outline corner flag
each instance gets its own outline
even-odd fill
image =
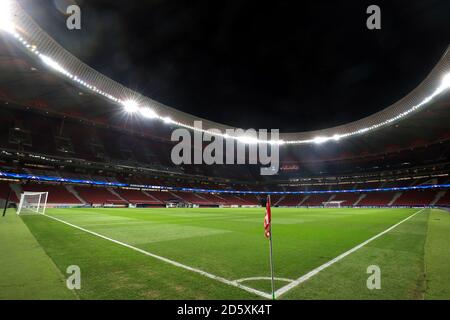
[[[271,235],[271,209],[270,196],[267,197],[266,206],[266,213],[264,221],[265,236],[270,239]]]
[[[270,259],[271,277],[272,297],[274,301],[275,299],[274,277],[273,255],[272,252],[272,225],[271,210],[271,206],[270,195],[267,196],[266,207],[266,213],[264,221],[265,236],[269,239],[270,253]]]

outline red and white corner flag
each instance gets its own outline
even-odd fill
[[[271,209],[270,196],[271,195],[267,196],[266,207],[266,213],[264,221],[265,236],[268,238],[272,237],[271,236]]]
[[[266,213],[264,221],[265,236],[269,239],[270,257],[271,279],[272,295],[272,299],[275,300],[274,274],[273,256],[272,249],[272,223],[271,210],[271,206],[270,195],[267,196],[266,207]]]

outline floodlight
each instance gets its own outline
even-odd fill
[[[139,110],[142,116],[149,119],[153,119],[158,117],[157,113],[152,109],[147,107],[142,107],[144,108],[140,108]]]
[[[268,143],[272,145],[281,145],[285,144],[284,140],[269,140]]]
[[[161,119],[163,120],[163,122],[167,124],[175,122],[169,117],[165,117]]]
[[[1,0],[0,3],[0,30],[3,30],[8,32],[13,33],[15,29],[12,19],[13,16],[12,11],[12,4],[10,0]]]
[[[256,144],[258,143],[258,139],[256,137],[244,136],[240,136],[242,137],[237,137],[237,140],[242,143],[247,144]]]
[[[320,137],[315,137],[313,140],[314,143],[319,144],[323,143],[328,141],[330,139],[327,137],[322,137],[318,136]]]
[[[122,103],[124,107],[124,110],[128,113],[134,113],[138,111],[139,110],[139,106],[137,102],[133,100],[125,100],[127,101],[123,101]]]
[[[49,57],[41,54],[40,57],[43,62],[50,67],[55,70],[64,74],[68,74],[68,72],[60,65],[55,61]]]
[[[442,82],[442,86],[447,89],[448,88],[450,88],[450,73],[448,73],[443,77]]]

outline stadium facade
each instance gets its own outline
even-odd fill
[[[258,206],[268,192],[273,194],[272,203],[276,206],[320,206],[332,200],[346,206],[450,206],[449,176],[450,158],[450,89],[450,50],[444,52],[442,58],[419,86],[401,100],[366,118],[340,126],[316,131],[280,134],[280,173],[275,176],[260,176],[258,166],[196,165],[175,166],[170,160],[170,151],[174,144],[170,139],[170,133],[177,127],[192,128],[194,120],[202,120],[205,132],[215,128],[225,131],[229,126],[196,117],[159,103],[129,89],[89,67],[63,48],[37,25],[27,13],[12,1],[11,25],[3,28],[0,39],[0,169],[0,198],[17,204],[23,191],[49,191],[48,205],[56,206]],[[131,100],[135,103],[136,113],[124,113]],[[143,109],[153,111],[146,114]]]

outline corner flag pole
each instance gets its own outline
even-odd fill
[[[272,237],[271,206],[270,195],[267,196],[266,207],[266,214],[264,222],[265,232],[266,237],[269,239],[270,257],[271,278],[272,298],[274,300],[275,300],[275,296],[274,277],[274,273],[273,254]]]
[[[275,296],[274,279],[274,270],[273,259],[272,240],[272,229],[270,226],[270,236],[269,240],[270,252],[270,258],[271,276],[271,281],[272,295],[272,299],[275,300]]]
[[[6,201],[5,199],[5,203],[3,211],[2,217],[5,217],[7,208],[8,208],[9,200],[10,202],[11,192],[12,192],[10,188],[8,194]]]

